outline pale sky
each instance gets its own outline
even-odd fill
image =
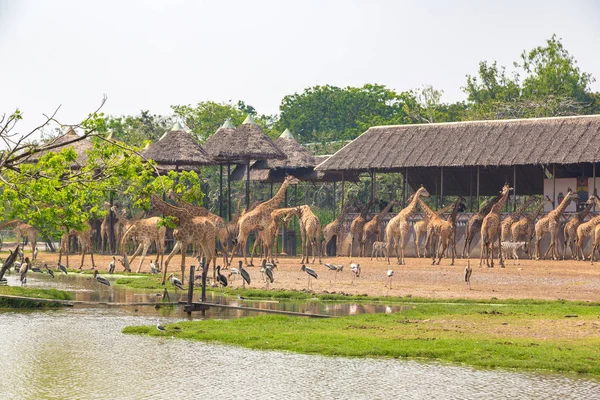
[[[416,89],[427,83],[444,91],[443,100],[449,102],[466,99],[461,87],[466,83],[466,74],[476,74],[479,61],[486,60],[509,66],[518,59],[522,51],[542,44],[555,32],[582,69],[600,80],[600,1],[593,1],[329,1],[325,0],[279,1],[92,1],[70,0],[36,1],[0,0],[0,114],[9,113],[20,107],[25,117],[21,131],[42,121],[42,115],[62,105],[58,118],[62,123],[77,123],[98,106],[104,93],[109,97],[103,112],[114,115],[137,114],[142,108],[158,114],[171,114],[170,104],[192,104],[207,100],[221,102],[242,100],[254,106],[259,113],[276,114],[282,97],[315,85],[360,86],[366,83],[379,83],[398,91]],[[595,82],[591,89],[600,92],[600,82]]]

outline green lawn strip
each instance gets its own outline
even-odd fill
[[[589,323],[599,321],[597,307],[558,302],[536,305],[516,304],[504,306],[500,315],[496,306],[476,304],[467,307],[459,304],[420,304],[416,308],[396,314],[375,314],[325,319],[314,319],[269,315],[230,320],[187,321],[167,325],[167,335],[186,339],[229,344],[255,349],[282,350],[308,354],[319,354],[331,356],[413,358],[458,363],[478,367],[529,370],[543,370],[600,375],[600,335],[581,339],[541,339],[533,335],[514,335],[509,332],[499,334],[494,332],[495,327],[535,325],[536,321],[551,322],[565,320],[564,314],[578,314],[577,321]],[[122,332],[161,336],[165,335],[152,327],[127,327]],[[452,328],[453,323],[462,328]]]
[[[23,297],[34,298],[60,300],[72,300],[73,295],[65,291],[54,289],[27,288],[16,286],[0,286],[0,295],[6,295]],[[59,303],[38,301],[22,299],[0,298],[0,308],[27,308],[50,307],[58,307],[63,306]]]

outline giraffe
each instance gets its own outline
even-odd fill
[[[188,211],[193,216],[201,216],[209,218],[216,226],[218,230],[217,236],[221,244],[224,266],[229,264],[228,259],[229,257],[227,248],[230,238],[230,232],[224,219],[218,215],[212,213],[204,207],[200,206],[195,206],[183,200],[178,196],[177,196],[173,190],[169,190],[168,197],[175,201],[175,205],[178,207]]]
[[[416,213],[417,209],[418,199],[422,196],[428,197],[429,196],[428,192],[422,185],[413,195],[409,202],[409,204],[394,217],[389,222],[385,229],[386,245],[387,250],[386,255],[387,263],[390,264],[389,258],[392,248],[393,241],[396,252],[398,264],[405,264],[404,251],[405,241],[407,237],[410,224],[409,218],[410,218]]]
[[[139,273],[147,253],[152,243],[155,243],[157,251],[157,261],[160,256],[160,265],[163,265],[164,253],[164,246],[166,234],[166,227],[159,225],[160,217],[151,217],[134,221],[126,221],[127,228],[122,237],[119,246],[123,255],[124,264],[127,271],[131,270],[129,264],[133,262],[140,252],[142,252],[140,261],[136,272]],[[129,239],[134,239],[138,245],[136,249],[132,255],[130,260],[128,260],[125,249],[126,245]],[[120,218],[124,218],[122,212]]]
[[[421,258],[419,243],[420,243],[420,239],[422,235],[426,235],[429,222],[429,219],[425,213],[424,218],[414,223],[414,227],[415,234],[415,244],[417,255],[417,257]],[[448,211],[454,207],[453,203],[437,211],[436,210],[436,215],[441,216]],[[425,247],[423,256],[428,257],[427,249]]]
[[[491,199],[487,201],[481,209],[476,213],[470,217],[466,225],[464,244],[462,255],[462,258],[465,258],[465,252],[467,257],[468,259],[470,255],[470,247],[473,240],[476,234],[480,232],[482,223],[484,218],[489,212],[493,206],[500,198],[500,196],[496,196]]]
[[[395,200],[392,200],[387,204],[385,208],[378,213],[368,222],[364,225],[362,237],[360,242],[362,246],[361,253],[362,255],[366,255],[366,245],[370,238],[371,238],[373,242],[377,241],[381,241],[382,231],[382,222],[384,217],[388,213],[392,206],[393,206],[399,203]]]
[[[581,260],[586,260],[583,250],[583,243],[586,237],[594,235],[595,231],[595,227],[600,223],[600,215],[598,215],[593,217],[588,221],[580,224],[577,228],[576,233],[577,237],[576,248],[576,260],[579,260],[579,254],[581,254]],[[594,196],[594,200],[596,203],[597,207],[600,207],[600,199]]]
[[[458,206],[463,199],[459,196],[453,205],[453,210],[451,215],[447,221],[442,219],[439,215],[430,208],[427,205],[420,197],[418,200],[419,204],[426,214],[429,220],[427,231],[427,235],[425,243],[425,249],[431,247],[430,253],[432,254],[432,265],[435,264],[436,252],[433,243],[434,235],[438,237],[437,255],[438,259],[437,264],[439,265],[443,254],[447,248],[451,247],[452,257],[452,261],[450,265],[454,265],[455,251],[456,251],[455,246],[452,246],[452,241],[454,237],[454,230],[455,222],[458,210]]]
[[[10,225],[14,225],[15,240],[17,245],[21,244],[22,237],[26,237],[29,244],[30,244],[32,252],[32,259],[35,259],[34,255],[37,242],[37,238],[38,230],[34,227],[20,220],[12,220],[0,224],[0,229]]]
[[[151,205],[165,215],[177,217],[177,228],[172,232],[176,243],[173,249],[166,259],[163,272],[162,285],[166,280],[168,265],[172,257],[181,249],[181,281],[184,282],[185,274],[185,260],[187,247],[191,244],[199,244],[207,260],[206,265],[210,266],[211,261],[215,260],[213,268],[213,282],[216,282],[216,259],[215,255],[217,231],[216,225],[207,217],[198,216],[194,217],[187,210],[173,206],[161,200],[155,195],[151,195]]]
[[[529,198],[525,200],[523,204],[514,212],[509,215],[502,220],[501,225],[501,242],[508,241],[511,232],[511,228],[512,224],[520,219],[527,208],[536,200],[534,196],[530,196]]]
[[[348,246],[349,251],[347,256],[351,257],[353,256],[353,252],[355,237],[359,242],[359,246],[362,238],[364,227],[366,223],[366,218],[370,208],[374,202],[374,199],[371,199],[365,206],[361,211],[359,215],[352,221],[350,229],[350,242]],[[359,249],[359,257],[363,257],[362,250],[362,246]]]
[[[67,234],[63,235],[60,241],[59,248],[59,256],[58,263],[61,264],[62,254],[64,250],[66,252],[67,268],[69,267],[69,238],[73,235],[77,237],[82,252],[80,265],[78,269],[81,270],[85,259],[86,251],[90,253],[93,269],[96,269],[91,236],[92,229],[90,224],[86,222],[81,230],[70,229]]]
[[[531,247],[531,241],[535,232],[535,222],[546,204],[552,204],[551,199],[546,195],[542,202],[541,200],[533,212],[523,217],[518,221],[513,223],[511,227],[511,238],[512,242],[517,242],[520,236],[525,235],[527,244],[526,251],[531,259],[533,252],[530,251]]]
[[[486,265],[491,268],[493,268],[493,242],[497,235],[499,240],[498,248],[501,249],[500,240],[500,212],[507,200],[509,193],[512,189],[508,184],[505,184],[502,189],[500,199],[492,207],[489,213],[483,218],[481,229],[481,243],[480,268],[482,265],[484,254],[486,259]],[[499,250],[499,262],[501,267],[504,267],[502,252]],[[491,254],[491,266],[489,260]]]
[[[262,230],[267,229],[271,222],[271,212],[277,208],[284,199],[287,187],[291,184],[296,184],[300,181],[292,175],[288,175],[277,192],[274,197],[267,201],[259,204],[256,208],[247,212],[240,217],[239,222],[239,233],[237,246],[241,246],[245,264],[247,263],[246,252],[246,248],[245,246],[250,232],[254,230]],[[252,265],[253,255],[251,255],[251,261],[250,265]]]
[[[341,253],[343,239],[345,231],[344,220],[349,212],[351,208],[349,202],[346,202],[340,213],[338,217],[324,227],[322,231],[324,239],[322,244],[322,248],[321,252],[327,257],[327,246],[334,236],[336,239],[336,253]]]
[[[112,244],[110,240],[110,233],[109,235],[110,227],[110,214],[113,210],[108,202],[104,202],[104,210],[107,212],[101,224],[100,228],[101,244],[100,251],[104,253],[105,245],[108,244],[108,250],[110,254],[113,254]],[[117,221],[113,224],[116,240],[117,244],[119,239],[116,234],[121,230],[120,221],[117,216]]]
[[[312,249],[312,254],[313,256],[312,263],[315,264],[315,253],[318,252],[319,258],[319,263],[321,263],[320,243],[321,229],[320,223],[318,219],[314,214],[308,205],[296,206],[293,211],[288,215],[297,215],[300,222],[300,229],[302,244],[302,257],[301,264],[305,264],[305,258],[308,264],[309,255],[308,246],[310,241]]]
[[[589,215],[590,211],[596,200],[596,196],[591,195],[585,203],[585,207],[582,211],[575,214],[571,218],[565,225],[563,230],[564,236],[563,259],[564,261],[566,259],[566,255],[567,247],[570,247],[573,260],[576,258],[576,250],[577,230],[578,226],[582,224],[587,216]]]
[[[600,225],[596,225],[594,228],[593,243],[592,250],[590,256],[590,260],[592,265],[594,264],[594,260],[595,254],[597,250],[600,251],[599,249],[600,243]]]
[[[549,252],[552,251],[551,255],[553,260],[558,260],[559,256],[558,242],[559,224],[559,219],[562,214],[571,201],[578,198],[578,194],[569,188],[564,199],[559,205],[559,206],[550,212],[544,217],[539,220],[535,225],[536,241],[535,239],[536,260],[539,260],[541,252],[540,247],[540,242],[545,233],[549,232],[551,236],[551,242],[546,252],[542,258],[545,259]]]
[[[255,247],[259,242],[263,244],[265,257],[275,264],[273,253],[273,249],[277,250],[278,237],[280,225],[283,221],[286,226],[289,224],[290,219],[288,218],[290,214],[295,212],[296,207],[285,208],[277,209],[271,212],[271,222],[268,228],[257,232],[259,240],[255,241],[252,252],[254,255]]]

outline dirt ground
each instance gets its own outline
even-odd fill
[[[367,258],[329,257],[321,261],[345,266],[337,275],[322,264],[306,264],[317,272],[318,280],[312,279],[312,291],[317,292],[399,296],[407,296],[446,299],[462,298],[477,299],[514,299],[527,298],[554,300],[561,299],[600,302],[600,261],[592,266],[589,261],[541,261],[521,260],[519,265],[515,265],[513,260],[506,260],[506,268],[501,268],[497,265],[493,268],[479,267],[479,259],[470,259],[473,270],[471,281],[472,290],[468,290],[464,280],[465,267],[468,262],[464,259],[457,259],[454,266],[450,266],[450,259],[442,259],[441,265],[431,265],[431,259],[408,258],[406,265],[398,265],[394,258],[389,266],[385,261]],[[279,266],[275,271],[275,281],[270,287],[274,289],[289,289],[298,290],[307,289],[308,275],[300,270],[300,257],[290,258],[281,257]],[[265,289],[265,284],[257,267],[247,267],[252,279],[250,287]],[[39,251],[38,262],[46,262],[51,266],[57,264],[58,254]],[[112,257],[105,255],[94,255],[98,270],[107,270]],[[353,280],[349,266],[351,262],[360,264],[362,272],[360,278]],[[180,256],[175,256],[170,263],[169,270],[180,275]],[[80,255],[70,255],[70,268],[76,268],[80,262]],[[239,276],[231,276],[229,285],[236,287],[242,285]],[[388,279],[386,273],[390,268],[394,271],[391,288],[387,286]],[[150,259],[146,258],[142,271],[149,272]],[[91,260],[87,255],[84,268],[91,269]],[[194,263],[195,259],[188,256],[185,261],[188,266]],[[132,271],[137,269],[139,258],[132,263]],[[237,267],[238,256],[231,265]],[[118,262],[116,271],[121,271],[122,267]]]

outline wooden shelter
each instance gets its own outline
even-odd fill
[[[74,131],[73,127],[69,127],[66,133],[51,140],[41,146],[42,151],[28,158],[26,162],[36,162],[43,156],[49,153],[54,152],[58,153],[59,152],[66,148],[73,148],[77,155],[76,159],[71,166],[72,169],[79,169],[84,166],[88,159],[87,151],[93,149],[93,143],[87,139],[77,140],[81,137]]]

